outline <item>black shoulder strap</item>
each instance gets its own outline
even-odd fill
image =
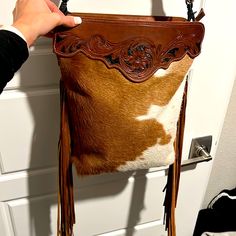
[[[187,7],[187,17],[188,21],[195,21],[195,13],[197,12],[193,12],[193,4],[194,0],[185,0]]]
[[[65,15],[67,15],[69,13],[67,7],[67,2],[70,0],[62,0],[61,4],[59,8],[61,12]]]

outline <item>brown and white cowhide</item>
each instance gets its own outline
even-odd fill
[[[70,132],[70,145],[71,149],[69,154],[79,175],[97,174],[105,172],[123,171],[149,168],[172,164],[175,156],[174,144],[177,126],[184,89],[185,80],[185,76],[192,62],[187,54],[182,60],[176,62],[172,62],[168,69],[164,70],[160,69],[149,79],[141,83],[134,83],[126,79],[118,69],[108,69],[104,63],[98,60],[93,60],[80,53],[71,58],[60,58],[59,62],[62,73],[62,86],[65,97],[64,97],[68,119]]]

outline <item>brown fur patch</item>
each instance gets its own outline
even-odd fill
[[[120,165],[124,165],[126,161],[130,161],[134,160],[141,155],[143,151],[157,143],[164,145],[169,143],[171,139],[170,135],[166,133],[162,124],[153,119],[149,120],[141,121],[136,120],[136,117],[146,114],[150,105],[166,106],[176,92],[193,60],[187,56],[179,62],[175,62],[169,67],[165,76],[159,77],[154,76],[142,83],[135,83],[128,81],[117,69],[109,69],[100,61],[96,60],[92,60],[80,53],[72,58],[60,58],[62,74],[62,78],[67,94],[67,99],[66,101],[69,113],[69,123],[71,134],[71,155],[78,173],[82,175],[116,171]]]

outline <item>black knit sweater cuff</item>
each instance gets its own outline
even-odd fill
[[[22,65],[27,59],[29,55],[27,44],[21,37],[14,33],[10,31],[4,30],[0,30],[0,93],[1,93],[3,89],[9,81],[13,78],[14,74]]]

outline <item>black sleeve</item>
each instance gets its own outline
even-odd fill
[[[21,66],[26,60],[27,59],[29,55],[28,51],[27,44],[21,37],[16,34],[6,30],[0,30],[0,95],[7,83],[8,82],[13,78],[14,74]]]

